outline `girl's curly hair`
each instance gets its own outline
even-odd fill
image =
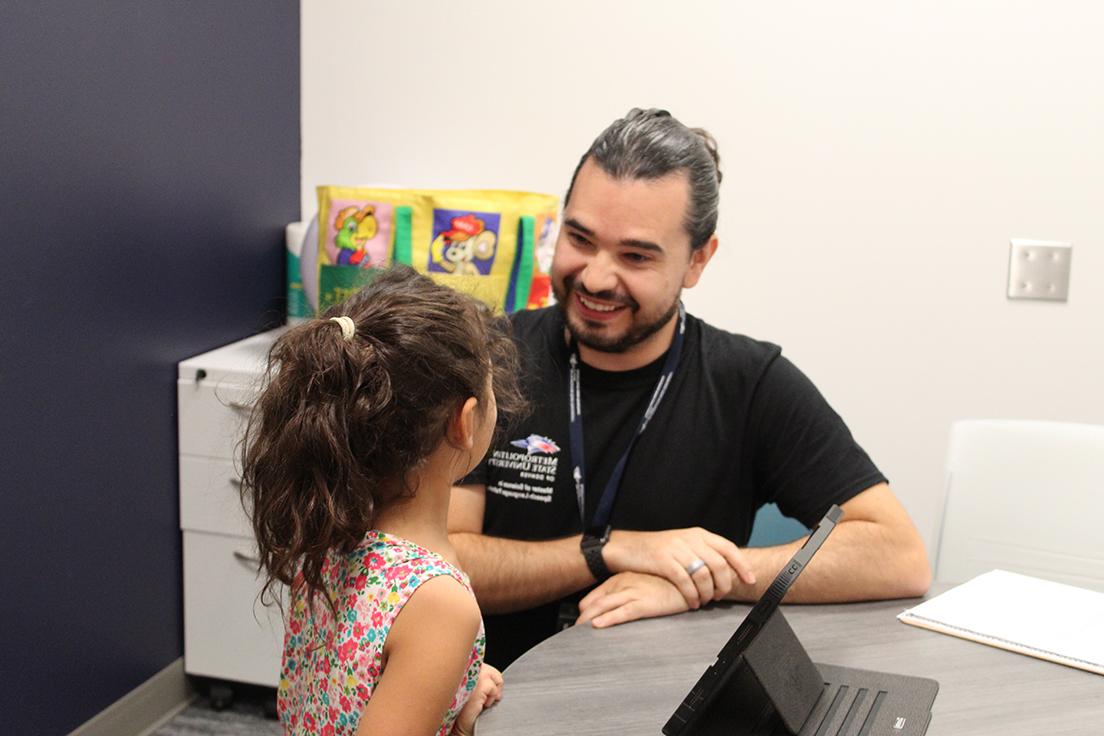
[[[502,427],[525,408],[518,386],[518,360],[506,317],[493,315],[485,305],[402,266],[380,273],[367,287],[317,319],[291,328],[275,342],[268,357],[267,381],[250,418],[242,448],[242,499],[251,519],[266,577],[261,600],[278,602],[274,584],[306,585],[308,603],[319,593],[332,607],[323,579],[328,554],[353,550],[373,526],[379,512],[395,499],[413,492],[407,481],[443,439],[450,416],[471,396],[485,406],[489,373]],[[329,318],[343,315],[354,321],[355,334],[344,340],[341,324]]]

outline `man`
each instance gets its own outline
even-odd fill
[[[810,527],[834,502],[844,507],[844,519],[788,596],[789,601],[821,602],[918,596],[928,589],[930,572],[922,540],[883,477],[812,384],[773,345],[719,330],[681,312],[680,290],[695,286],[716,250],[719,171],[715,144],[705,131],[688,129],[664,111],[635,109],[606,129],[582,158],[568,191],[551,273],[557,306],[513,316],[527,395],[535,404],[532,416],[491,449],[486,462],[454,489],[449,514],[449,533],[486,616],[489,661],[500,668],[568,622],[604,626],[683,611],[720,598],[755,600],[801,542],[761,549],[745,549],[757,508],[771,502]]]

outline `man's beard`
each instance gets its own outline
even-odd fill
[[[598,351],[608,353],[623,353],[646,340],[663,328],[674,316],[678,311],[679,295],[676,295],[670,306],[658,317],[637,323],[636,319],[640,313],[640,305],[630,297],[619,295],[611,291],[592,293],[576,285],[572,276],[564,277],[562,287],[555,278],[552,285],[555,297],[567,328],[578,343]],[[569,298],[575,290],[584,296],[626,306],[630,311],[633,319],[628,330],[619,336],[607,336],[601,328],[593,329],[587,327],[585,321],[581,324],[575,324],[569,315],[567,306]]]

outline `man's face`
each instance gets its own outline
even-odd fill
[[[682,226],[689,199],[689,186],[686,171],[653,180],[614,180],[588,158],[579,171],[564,216],[551,269],[552,287],[569,329],[579,343],[602,352],[623,353],[644,342],[673,319],[682,288],[695,285],[715,245],[711,243],[691,254],[689,235]]]

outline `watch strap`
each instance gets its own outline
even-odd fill
[[[613,573],[606,564],[603,557],[602,551],[609,538],[610,530],[608,526],[600,535],[588,532],[583,535],[580,545],[581,550],[589,570],[599,583],[611,577]]]

